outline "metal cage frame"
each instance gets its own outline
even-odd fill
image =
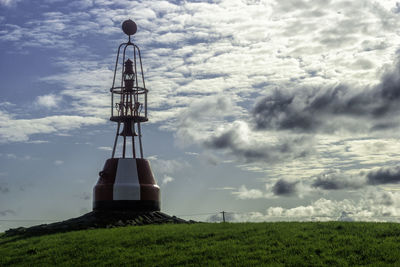
[[[125,131],[121,134],[119,134],[121,123],[124,123],[124,128],[131,124],[135,133],[135,124],[137,124],[138,134],[132,134],[132,152],[133,158],[136,158],[135,141],[134,137],[137,136],[139,141],[140,154],[140,158],[143,158],[143,152],[141,127],[140,123],[148,121],[147,98],[148,91],[145,84],[143,68],[140,50],[138,46],[131,42],[130,34],[128,42],[119,44],[115,65],[112,85],[110,89],[111,95],[111,115],[110,120],[118,123],[116,135],[112,152],[112,158],[114,158],[118,141],[118,136],[123,136],[123,145],[122,158],[125,158],[126,154],[126,138],[127,136]],[[129,94],[131,97],[131,101],[128,107],[124,106],[124,97],[128,95],[125,89],[124,75],[125,71],[125,61],[128,55],[131,54],[133,59],[134,79],[133,89]],[[121,78],[120,85],[116,87],[116,81],[120,58],[122,56]],[[132,48],[132,53],[127,53],[128,48]],[[127,112],[128,108],[130,109],[130,113]],[[124,110],[126,114],[122,114]],[[139,102],[141,99],[143,103]],[[122,47],[123,49],[121,54]]]

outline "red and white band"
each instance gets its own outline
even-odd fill
[[[100,175],[98,182],[94,188],[94,201],[127,200],[150,200],[159,202],[160,198],[160,191],[159,187],[156,183],[148,161],[145,159],[123,158],[111,158],[106,161],[104,168]]]

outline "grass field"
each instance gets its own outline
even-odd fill
[[[197,266],[211,265],[240,266],[278,265],[295,266],[311,266],[334,265],[338,266],[371,265],[387,265],[400,266],[400,224],[388,223],[326,222],[322,223],[312,222],[282,222],[278,223],[228,223],[212,224],[204,223],[185,225],[162,225],[138,226],[80,231],[36,237],[10,237],[0,236],[0,266],[20,265],[31,266],[164,266],[190,265]]]

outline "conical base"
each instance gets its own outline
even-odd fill
[[[102,171],[100,173],[100,177],[94,189],[93,208],[94,211],[132,211],[141,212],[160,211],[160,188],[156,183],[149,163],[146,159],[124,158],[112,158],[107,160]]]

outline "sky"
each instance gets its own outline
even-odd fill
[[[228,211],[230,221],[317,220],[338,220],[400,221],[400,122],[398,118],[400,114],[400,2],[392,1],[297,0],[277,1],[267,0],[171,1],[83,0],[78,1],[50,0],[0,0],[0,231],[21,225],[32,225],[42,221],[63,220],[92,211],[92,190],[106,159],[110,157],[117,125],[110,121],[110,89],[117,46],[128,39],[121,30],[122,21],[133,19],[139,28],[132,40],[141,48],[146,85],[149,90],[149,122],[142,125],[144,154],[149,159],[157,181],[161,188],[163,212],[189,219],[217,221],[221,218],[220,211]]]

